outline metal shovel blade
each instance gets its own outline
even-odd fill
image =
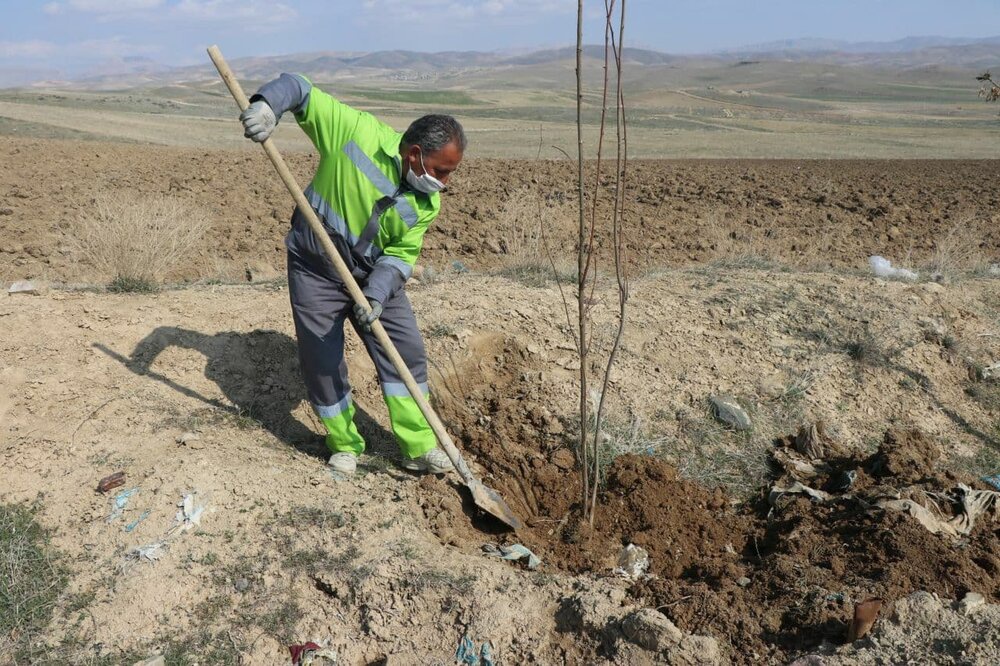
[[[465,483],[471,493],[475,505],[487,513],[495,517],[516,531],[524,526],[523,522],[516,516],[512,510],[496,491],[484,485],[481,481],[472,480]]]

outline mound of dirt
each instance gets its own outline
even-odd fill
[[[937,464],[942,456],[940,449],[935,443],[919,431],[909,431],[889,430],[886,434],[884,440],[875,456],[867,464],[875,477],[882,479],[892,479],[897,483],[915,483],[932,478],[941,471]]]
[[[949,597],[977,591],[992,600],[1000,599],[1000,543],[996,524],[982,523],[962,542],[931,533],[910,516],[900,512],[876,510],[856,493],[893,488],[915,495],[939,496],[958,482],[974,484],[975,480],[941,472],[934,467],[941,451],[920,432],[889,430],[877,454],[848,456],[826,462],[816,482],[827,486],[849,469],[857,475],[849,493],[830,493],[830,501],[816,502],[805,496],[788,496],[773,507],[764,499],[736,510],[722,489],[707,489],[680,477],[675,468],[654,458],[627,455],[617,458],[609,469],[593,527],[581,520],[579,474],[566,458],[569,443],[537,426],[546,420],[530,416],[542,406],[543,385],[526,380],[520,364],[528,355],[511,340],[493,339],[489,350],[481,346],[475,387],[468,390],[464,409],[446,401],[443,408],[464,446],[482,466],[487,483],[497,488],[529,524],[515,536],[505,537],[441,479],[423,479],[421,503],[431,527],[445,542],[472,550],[493,539],[517,540],[535,551],[547,564],[577,574],[610,575],[622,546],[631,542],[648,550],[651,560],[650,575],[630,586],[633,602],[659,609],[684,632],[723,638],[734,664],[781,660],[828,642],[843,643],[854,604],[869,598],[883,599],[889,613],[895,601],[921,589]]]

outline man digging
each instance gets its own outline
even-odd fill
[[[284,74],[260,88],[240,117],[247,137],[261,143],[269,137],[283,113],[290,110],[319,153],[320,164],[305,194],[369,302],[370,315],[356,304],[324,255],[304,216],[296,209],[286,238],[289,291],[302,371],[308,397],[327,430],[326,443],[332,454],[328,463],[337,474],[348,477],[355,473],[358,456],[366,445],[356,426],[344,352],[344,322],[353,311],[351,322],[375,364],[394,433],[402,455],[402,467],[410,471],[444,473],[454,468],[406,387],[370,330],[378,318],[427,397],[427,354],[404,286],[418,257],[427,228],[440,212],[440,192],[462,160],[467,141],[461,125],[449,115],[429,115],[416,119],[402,135],[364,111],[358,111],[313,86],[304,76]]]

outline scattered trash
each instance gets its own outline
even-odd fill
[[[140,523],[147,518],[148,518],[151,513],[151,510],[146,510],[136,519],[132,522],[125,526],[125,532],[131,533],[138,525]]]
[[[801,494],[807,496],[814,501],[825,502],[831,500],[831,495],[825,492],[811,488],[799,482],[795,482],[785,487],[778,485],[773,486],[768,497],[769,502],[773,507],[782,496],[789,495]]]
[[[855,605],[854,616],[848,628],[847,642],[851,643],[860,639],[867,635],[874,625],[882,606],[882,601],[877,599],[870,599]]]
[[[323,647],[317,643],[311,642],[304,643],[306,644],[288,646],[291,656],[293,666],[318,666],[328,664],[333,665],[337,664],[337,653],[332,649]]]
[[[876,255],[869,257],[869,265],[876,276],[882,278],[895,278],[909,280],[915,280],[919,277],[917,273],[903,268],[897,268],[892,266],[889,260],[881,256]]]
[[[139,487],[133,488],[121,491],[116,494],[112,501],[112,510],[106,520],[108,524],[112,523],[123,515],[124,510],[132,496],[139,492]]]
[[[469,636],[466,635],[461,638],[455,654],[455,659],[456,663],[466,666],[478,666],[479,662],[479,657],[476,650],[475,645]]]
[[[120,471],[102,478],[99,482],[96,489],[99,492],[104,493],[110,490],[124,485],[125,481],[125,471]]]
[[[153,562],[159,559],[162,555],[162,551],[167,545],[162,542],[150,544],[132,549],[127,555],[129,558],[141,561],[142,560]]]
[[[982,478],[983,481],[989,484],[994,487],[1000,492],[1000,474],[995,474],[997,475],[987,476]]]
[[[974,490],[962,483],[953,491],[957,504],[961,505],[961,512],[947,520],[938,517],[925,507],[912,500],[883,500],[875,504],[881,508],[906,512],[915,518],[929,531],[934,534],[942,533],[952,537],[966,536],[971,533],[977,520],[985,514],[990,514],[993,521],[1000,521],[1000,492],[994,491]]]
[[[830,491],[840,493],[845,492],[851,488],[857,479],[858,474],[856,470],[846,470],[841,473],[832,483],[830,486]]]
[[[618,567],[613,570],[613,573],[633,580],[637,579],[647,572],[650,565],[650,560],[648,552],[642,548],[630,543],[622,549],[619,556]]]
[[[182,500],[178,505],[180,509],[175,516],[175,529],[182,531],[187,531],[199,525],[201,516],[204,510],[204,505],[195,506],[193,494],[188,493],[184,495]]]
[[[480,666],[495,666],[494,660],[493,660],[491,647],[489,643],[482,643],[480,655]]]
[[[713,415],[716,419],[738,431],[745,431],[751,429],[752,423],[749,416],[733,396],[726,395],[714,395],[709,398]]]
[[[8,290],[8,294],[12,295],[15,294],[38,294],[39,292],[38,286],[33,281],[19,281],[12,283]]]
[[[461,261],[455,260],[452,263],[452,267],[456,272],[461,273],[466,273],[470,271]]]
[[[455,663],[464,666],[495,666],[492,655],[492,649],[489,642],[484,642],[481,646],[480,650],[477,652],[475,644],[469,636],[466,635],[461,638],[455,654]]]
[[[994,379],[1000,377],[1000,362],[996,362],[982,369],[981,375],[985,379]]]
[[[985,604],[985,599],[983,595],[975,592],[967,592],[958,605],[958,610],[964,615],[968,615]]]
[[[499,557],[506,560],[513,561],[518,561],[527,558],[527,569],[535,569],[541,564],[541,560],[530,550],[520,544],[516,544],[505,546],[497,546],[496,544],[488,543],[483,546],[483,550],[487,555]]]

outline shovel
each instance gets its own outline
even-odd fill
[[[475,477],[446,431],[444,426],[427,400],[379,321],[372,323],[372,331],[406,386],[471,495],[476,506],[516,530],[524,525],[495,490],[486,486]],[[309,225],[354,301],[370,313],[370,307],[359,286],[331,241],[314,211],[271,139],[269,138],[261,144]],[[241,86],[216,45],[208,48],[208,54],[235,100],[241,112],[249,106],[249,102]]]

